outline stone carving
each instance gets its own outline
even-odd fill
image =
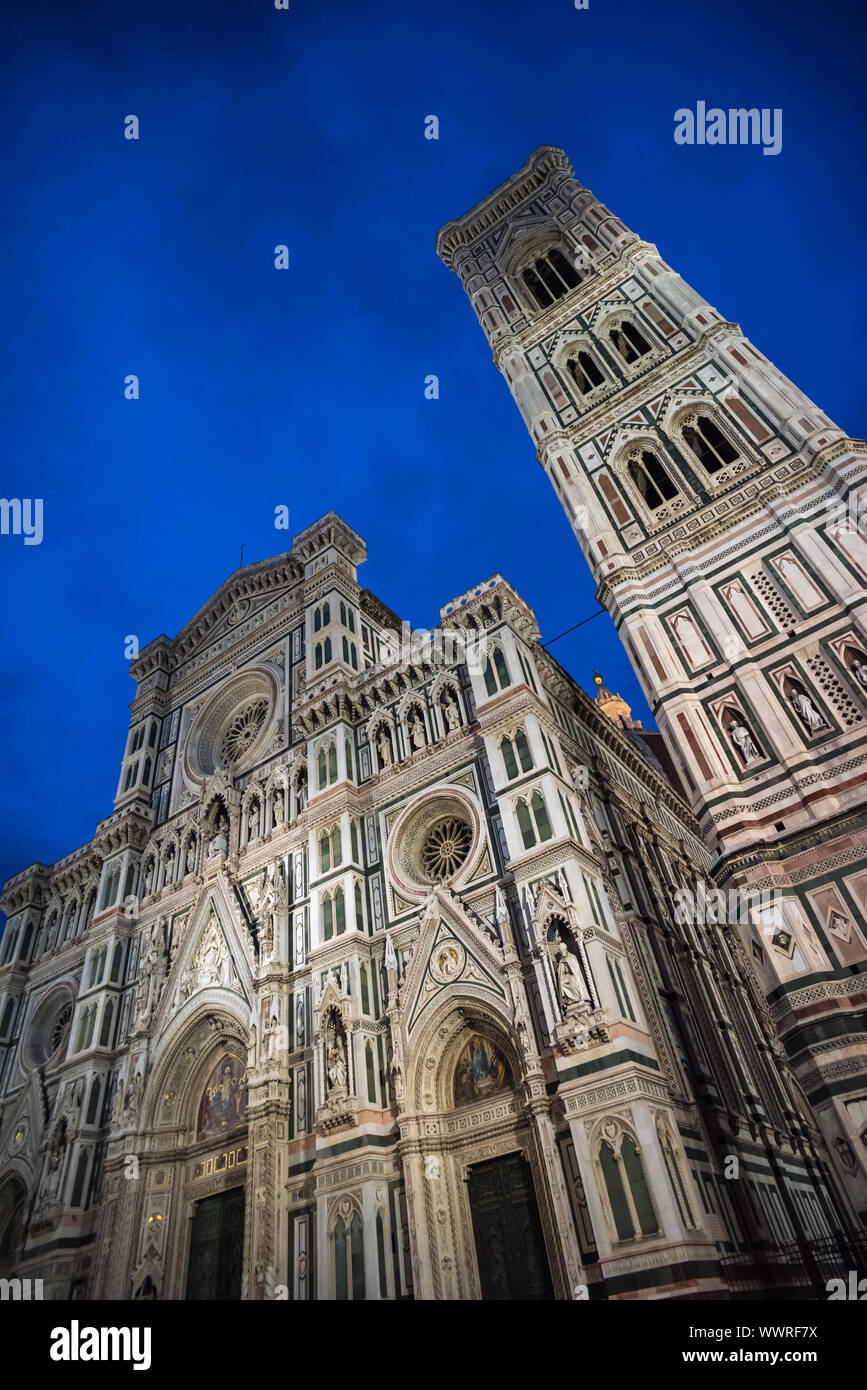
[[[222,812],[218,817],[214,828],[215,832],[209,843],[208,850],[209,857],[226,853],[228,848],[228,841],[227,837],[229,826],[227,818]]]
[[[424,724],[417,710],[414,709],[409,720],[409,728],[410,736],[414,749],[419,750],[425,748],[427,741]]]
[[[460,712],[455,695],[449,690],[444,699],[442,705],[446,721],[448,732],[452,732],[460,728],[461,722]]]
[[[728,730],[730,738],[742,757],[745,765],[760,760],[763,756],[749,729],[742,719],[736,716],[731,719]]]
[[[559,999],[562,1011],[566,1015],[575,1012],[576,1008],[589,1007],[591,1002],[579,963],[568,949],[565,942],[561,940],[555,950],[555,966]]]
[[[825,720],[807,693],[801,688],[793,686],[789,695],[790,703],[811,735],[827,725]]]

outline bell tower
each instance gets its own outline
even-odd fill
[[[437,251],[459,276],[598,585],[598,596],[616,625],[715,860],[714,875],[748,941],[773,1017],[856,1209],[867,1219],[867,974],[867,591],[867,445],[849,438],[744,336],[575,178],[564,151],[544,145],[505,183],[438,234]]]

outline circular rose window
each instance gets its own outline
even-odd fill
[[[268,713],[268,702],[264,699],[258,699],[249,704],[234,715],[219,744],[219,757],[224,764],[231,765],[242,760],[257,738],[266,720]]]
[[[73,1015],[73,1002],[64,990],[47,998],[37,1009],[29,1025],[24,1053],[24,1060],[28,1066],[41,1066],[46,1064],[65,1047],[70,1032]]]
[[[394,823],[388,841],[387,860],[390,879],[400,895],[420,901],[428,896],[433,887],[439,884],[453,888],[467,882],[483,856],[485,841],[482,816],[474,797],[460,786],[448,785],[425,792],[408,805]]]
[[[269,737],[275,726],[276,714],[279,707],[279,687],[272,671],[264,667],[251,670],[230,681],[210,699],[195,718],[185,748],[185,772],[190,783],[201,782],[219,769],[235,772],[262,757],[267,748]]]
[[[432,880],[444,881],[455,875],[468,856],[472,842],[472,829],[466,821],[454,816],[447,816],[436,822],[426,833],[421,849],[421,865],[425,872]]]

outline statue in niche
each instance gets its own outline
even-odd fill
[[[124,1120],[134,1120],[137,1114],[143,1089],[143,1079],[140,1073],[136,1072],[125,1089],[122,1108],[122,1115]]]
[[[186,850],[185,863],[185,871],[188,876],[194,871],[195,863],[196,843],[195,838],[191,838],[188,842]]]
[[[808,695],[801,687],[797,687],[790,683],[789,699],[799,717],[811,735],[826,726],[826,722]]]
[[[413,709],[409,722],[409,728],[410,736],[414,749],[419,750],[424,748],[427,742],[425,729],[423,721],[417,710]]]
[[[387,730],[384,727],[379,730],[376,741],[377,750],[381,769],[385,769],[392,764],[392,752],[390,740]]]
[[[867,659],[862,654],[855,652],[852,657],[850,668],[858,684],[865,690],[867,690]]]
[[[402,1072],[399,1065],[395,1060],[391,1070],[391,1076],[393,1092],[396,1102],[399,1103],[403,1100],[404,1090]]]
[[[728,733],[733,743],[743,758],[745,765],[761,759],[762,754],[747,726],[739,716],[734,716],[728,726]]]
[[[209,843],[208,851],[209,857],[226,853],[228,848],[228,837],[229,823],[225,813],[221,811],[217,817],[214,829],[214,834]]]
[[[282,787],[278,785],[274,787],[273,798],[273,825],[278,826],[283,823],[285,816],[285,810],[284,795]]]
[[[304,811],[306,806],[307,794],[307,783],[305,775],[299,776],[296,788],[296,801],[298,814]]]
[[[154,876],[154,869],[155,867],[153,859],[150,859],[146,867],[144,882],[144,896],[148,896],[152,891]]]
[[[296,1045],[300,1047],[304,1045],[305,1037],[304,1003],[303,998],[299,996],[296,1003]]]
[[[347,1093],[347,1084],[348,1072],[345,1047],[345,1043],[340,1035],[335,1033],[328,1048],[327,1061],[328,1095],[329,1100],[337,1100],[345,1097]]]
[[[252,801],[247,814],[248,834],[248,842],[256,839],[258,835],[259,811],[258,801]]]
[[[569,950],[562,938],[554,950],[555,968],[560,1005],[564,1015],[580,1007],[586,1007],[591,1003],[579,963]]]
[[[272,1012],[267,1021],[263,1030],[262,1049],[264,1058],[270,1062],[277,1054],[279,1038],[279,1020],[276,1014]]]
[[[258,917],[260,951],[264,958],[270,957],[273,951],[276,929],[276,916],[278,908],[278,893],[275,881],[273,865],[266,872],[265,876],[264,891],[259,904]]]
[[[158,925],[154,924],[144,936],[142,953],[139,968],[139,984],[136,1003],[136,1023],[146,1025],[157,1002],[161,982],[163,961],[162,954],[157,941]]]
[[[442,704],[447,726],[447,730],[449,733],[457,730],[460,726],[461,720],[460,711],[455,697],[453,692],[448,691],[445,696]]]

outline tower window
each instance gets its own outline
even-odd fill
[[[654,454],[648,450],[643,450],[639,460],[631,459],[628,466],[629,476],[649,509],[656,510],[666,501],[676,496],[678,489]]]
[[[538,306],[544,309],[567,293],[581,282],[581,277],[559,249],[555,247],[533,261],[532,265],[525,268],[521,273],[522,278]]]
[[[331,619],[330,612],[330,604],[326,601],[323,606],[322,613],[322,617],[323,625],[326,626],[330,623]]]
[[[683,430],[683,439],[696,456],[707,473],[714,473],[735,460],[738,456],[738,452],[714,422],[706,416],[699,416],[695,425],[686,425]]]
[[[650,345],[636,327],[630,321],[625,321],[620,325],[612,327],[609,331],[609,339],[621,357],[627,364],[631,364],[651,351]]]
[[[567,369],[572,377],[580,394],[585,395],[604,382],[604,377],[590,354],[584,350],[580,350],[574,358],[570,357],[567,361]]]

